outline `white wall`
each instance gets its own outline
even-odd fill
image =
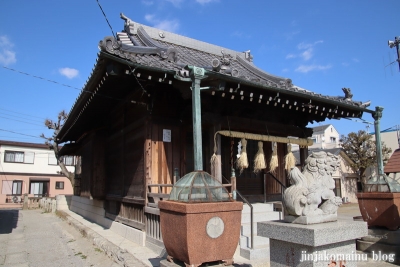
[[[0,145],[0,156],[1,172],[20,173],[29,173],[52,174],[56,175],[59,170],[60,172],[60,167],[57,165],[49,165],[49,157],[54,155],[54,151],[47,149],[33,148],[16,146],[4,145]],[[4,162],[6,149],[7,151],[34,152],[34,164],[24,163]],[[74,166],[67,166],[68,170],[72,172],[74,171]]]

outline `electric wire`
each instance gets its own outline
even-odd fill
[[[83,93],[88,93],[93,95],[97,95],[103,97],[115,100],[121,101],[122,99],[117,98],[109,96],[96,92],[92,92],[88,90],[82,89],[61,83],[57,82],[58,81],[51,80],[38,76],[34,75],[24,72],[14,69],[5,66],[1,66],[5,69],[16,72],[22,74],[39,79],[56,84],[73,89],[81,91]]]
[[[16,132],[8,130],[2,129],[0,129],[0,131],[9,132],[15,134],[17,134],[31,137],[43,139],[42,137],[32,135],[21,133]]]
[[[102,12],[104,17],[107,22],[108,26],[109,26],[114,37],[116,40],[116,37],[112,28],[103,9],[101,5],[98,0],[96,0],[98,5]]]
[[[12,118],[9,119],[13,119],[17,118],[18,119],[28,120],[34,122],[42,123],[46,120],[45,119],[38,121],[40,120],[36,119],[28,118],[16,115],[5,113],[4,113],[0,111],[0,116],[10,116],[15,118]]]
[[[2,108],[0,108],[0,110],[2,110],[18,114],[27,116],[32,117],[38,118],[42,120],[46,120],[44,118],[28,114],[18,112]]]

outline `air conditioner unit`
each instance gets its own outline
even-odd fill
[[[14,203],[21,203],[21,196],[12,196],[11,200],[13,204]]]

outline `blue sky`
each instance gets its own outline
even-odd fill
[[[385,107],[381,124],[381,130],[397,125],[400,108],[400,72],[397,64],[386,66],[397,58],[396,51],[388,47],[387,42],[400,34],[398,20],[399,0],[372,1],[357,0],[345,1],[250,1],[228,0],[121,0],[117,1],[99,0],[114,32],[121,31],[124,25],[118,14],[123,13],[134,21],[147,25],[239,51],[251,50],[256,65],[267,72],[292,79],[295,85],[325,95],[338,96],[343,94],[341,88],[350,87],[354,95],[353,99],[359,101],[372,100],[371,109],[380,106]],[[97,55],[99,41],[112,34],[96,0],[72,0],[64,1],[52,0],[30,1],[29,0],[0,1],[0,139],[41,143],[40,134],[52,135],[42,124],[46,118],[55,119],[60,110],[69,111],[93,68]],[[339,120],[328,120],[320,124],[332,123],[342,135],[363,129],[368,125],[359,121]],[[369,122],[373,122],[371,115],[366,113],[362,118]],[[8,68],[29,74],[22,74]],[[373,124],[369,130],[373,132]]]

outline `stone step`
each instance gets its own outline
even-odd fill
[[[397,256],[400,255],[400,246],[396,245],[391,245],[379,242],[370,242],[358,239],[356,241],[356,249],[361,252],[369,254],[369,258],[378,257],[385,257],[377,260],[383,260],[385,261],[390,259],[390,262],[394,264],[400,265],[400,257]]]
[[[269,247],[269,238],[264,237],[255,235],[253,236],[254,240],[253,241],[254,249],[258,248],[262,248]],[[240,236],[239,243],[241,248],[250,248],[251,246],[251,241],[250,236]]]
[[[269,262],[270,260],[270,251],[269,246],[266,247],[253,249],[245,248],[240,248],[240,256],[246,259],[251,260],[262,260],[262,262]],[[253,264],[250,266],[254,266]]]
[[[254,212],[253,215],[253,224],[254,222],[267,221],[278,220],[282,219],[282,217],[281,212],[267,211],[265,212]],[[241,223],[243,224],[246,223],[250,223],[251,219],[251,214],[249,213],[242,213]]]
[[[250,223],[242,223],[241,228],[241,235],[244,235],[249,236],[251,232]],[[253,222],[253,234],[256,235],[257,233],[257,222]]]
[[[252,203],[253,208],[253,212],[257,212],[272,211],[274,210],[274,204],[272,203]],[[250,206],[245,203],[243,203],[243,208],[242,212],[246,213],[248,212],[249,214],[250,210]]]

